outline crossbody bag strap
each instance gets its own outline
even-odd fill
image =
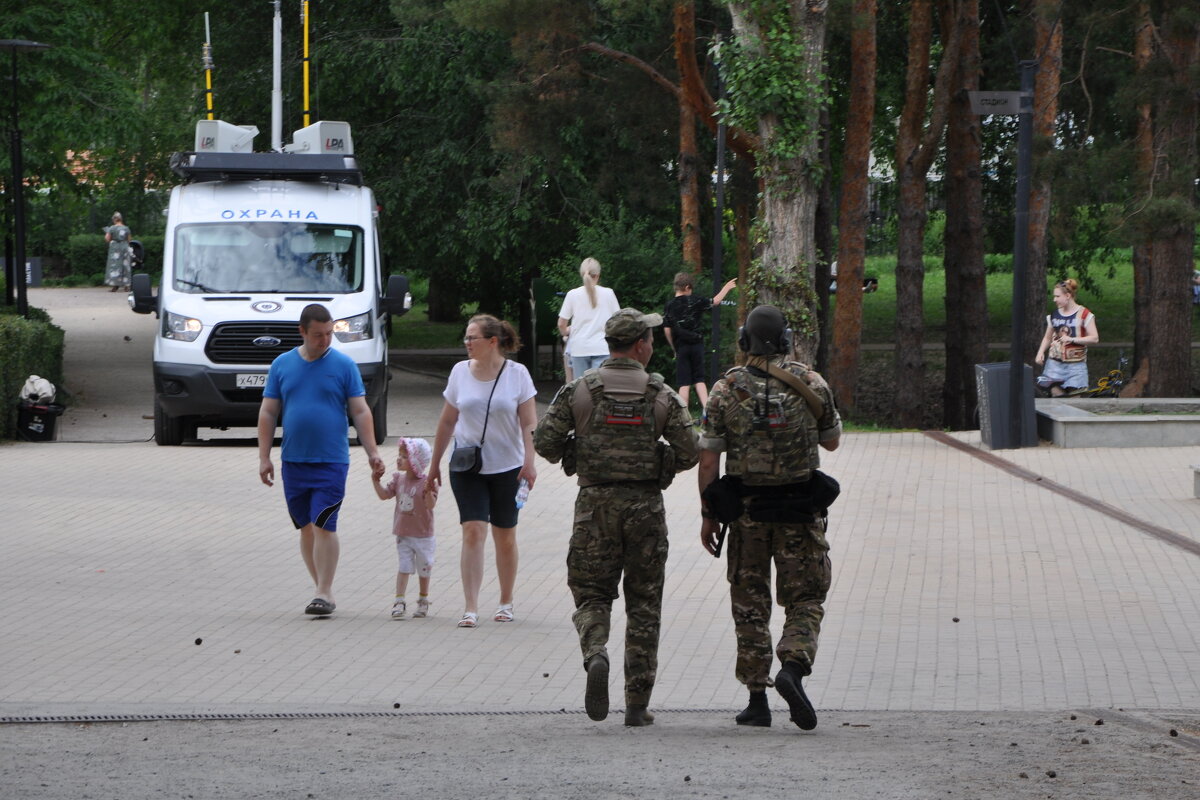
[[[821,399],[802,378],[770,362],[763,356],[748,356],[746,366],[754,367],[771,375],[782,381],[797,391],[805,400],[815,418],[820,420],[824,412],[824,404]]]
[[[485,420],[481,436],[480,447],[483,446],[486,436],[486,430],[490,415],[490,405],[500,377],[507,365],[507,357],[502,364],[496,378],[493,382],[493,386],[490,392],[485,413]]]

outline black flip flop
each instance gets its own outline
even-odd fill
[[[308,604],[305,610],[306,614],[318,616],[326,616],[332,614],[336,608],[335,604],[321,598],[316,598]]]

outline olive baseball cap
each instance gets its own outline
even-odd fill
[[[632,342],[642,337],[648,329],[660,326],[663,321],[662,316],[656,313],[646,314],[632,308],[623,308],[611,316],[605,324],[605,338],[618,342]]]

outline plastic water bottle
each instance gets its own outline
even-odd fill
[[[515,497],[515,502],[517,509],[523,508],[528,498],[530,490],[530,485],[527,479],[522,478],[520,481],[518,490]]]

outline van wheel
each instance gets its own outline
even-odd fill
[[[375,441],[377,445],[383,445],[387,436],[387,396],[385,393],[377,402],[372,410]]]
[[[156,443],[160,446],[178,446],[183,443],[185,436],[185,424],[182,419],[173,417],[166,414],[157,399],[154,408],[154,430]]]

